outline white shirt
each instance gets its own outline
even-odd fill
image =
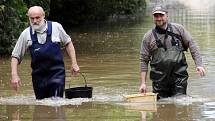
[[[23,31],[19,37],[17,42],[14,48],[12,53],[12,57],[14,57],[18,59],[19,63],[21,62],[27,49],[32,45],[32,42],[30,34],[30,26]],[[57,22],[52,22],[52,34],[51,38],[52,42],[61,42],[65,45],[72,41],[71,40],[70,36],[66,33],[61,24]],[[44,44],[46,42],[46,38],[47,34],[46,32],[48,28],[47,22],[45,22],[45,26],[39,31],[35,32],[37,33],[38,42],[41,44]],[[32,33],[33,35],[35,31],[33,29]]]

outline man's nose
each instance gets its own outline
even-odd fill
[[[161,20],[163,18],[161,16],[157,16],[156,19],[157,20]]]
[[[37,19],[33,19],[32,23],[33,21],[33,23],[37,23]]]

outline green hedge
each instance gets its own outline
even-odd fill
[[[50,10],[50,17],[48,17],[52,20],[58,21],[64,24],[69,25],[78,25],[88,23],[94,21],[102,21],[106,20],[110,16],[129,15],[134,14],[138,12],[144,12],[146,5],[146,1],[144,0],[53,0],[51,1]]]
[[[43,6],[47,14],[49,11],[49,0],[1,0],[0,3],[0,45],[0,56],[3,56],[10,55],[17,40],[17,39],[22,31],[28,26],[28,19],[26,15],[27,11],[30,6],[37,5]]]
[[[76,25],[85,24],[94,21],[102,21],[107,20],[109,16],[130,15],[139,12],[143,12],[146,5],[145,0],[0,0],[0,52],[0,56],[10,55],[12,51],[16,41],[20,34],[24,29],[24,28],[28,26],[28,19],[26,15],[27,11],[27,8],[36,5],[42,6],[44,8],[47,18],[49,15],[49,19],[58,21],[65,25]]]
[[[24,4],[22,0],[5,0],[0,3],[0,41],[0,56],[7,55],[12,52],[13,46],[14,44],[21,31],[26,27],[27,21],[26,13],[27,9],[26,5]]]

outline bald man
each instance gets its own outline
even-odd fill
[[[52,97],[63,97],[63,93],[65,86],[65,69],[63,60],[63,56],[61,52],[61,48],[60,43],[63,43],[69,56],[71,60],[71,74],[77,74],[80,70],[76,60],[76,56],[74,47],[70,37],[59,23],[45,20],[45,13],[42,7],[38,6],[34,6],[29,9],[27,14],[30,22],[30,26],[23,31],[18,39],[16,44],[12,53],[11,66],[11,84],[13,88],[16,92],[21,85],[21,80],[18,74],[17,67],[21,62],[27,49],[29,49],[31,57],[32,79],[34,91],[36,99],[42,99]]]

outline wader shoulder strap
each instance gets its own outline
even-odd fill
[[[171,24],[169,24],[170,30],[171,31],[167,31],[167,34],[173,37],[174,38],[175,37],[180,40],[184,49],[184,51],[187,51],[188,47],[186,46],[182,40],[182,36],[177,34],[173,32],[173,29]]]
[[[170,29],[170,31],[167,30],[167,34],[171,36],[172,38],[172,42],[171,40],[172,46],[180,45],[179,44],[179,42],[175,40],[174,36],[172,35],[174,34],[169,34],[170,32],[173,33],[173,29],[171,25],[172,24],[168,24],[168,26]]]
[[[51,21],[47,21],[48,27],[47,34],[49,37],[52,33],[52,22]]]
[[[156,33],[156,30],[154,28],[152,31],[153,35],[155,38],[157,47],[160,48],[160,47],[164,47],[160,40],[159,41],[158,37]]]
[[[51,21],[47,21],[48,28],[47,32],[47,36],[46,40],[51,40],[52,28],[52,22]]]
[[[33,30],[31,26],[29,27],[30,31],[30,36],[33,43],[37,42],[37,35],[35,31],[33,35],[32,32],[33,34]]]

